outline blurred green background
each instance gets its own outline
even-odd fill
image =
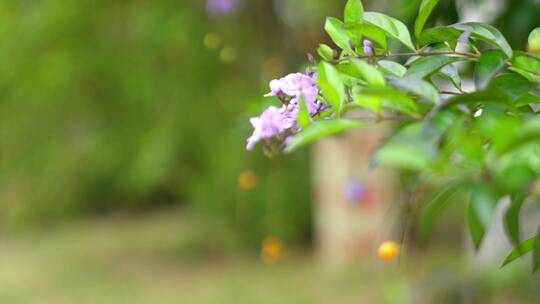
[[[109,1],[23,0],[0,2],[0,172],[1,277],[0,300],[4,303],[75,303],[127,303],[289,303],[329,303],[358,303],[366,290],[362,267],[335,277],[317,272],[308,252],[313,240],[309,151],[268,159],[261,151],[245,152],[245,140],[252,131],[247,120],[273,101],[262,98],[270,80],[304,68],[307,53],[313,53],[319,42],[329,42],[322,28],[325,16],[340,16],[345,1],[315,0],[235,0],[230,8],[214,8],[202,0]],[[448,304],[471,298],[468,303],[530,303],[530,276],[500,271],[491,281],[467,276],[480,290],[463,290],[450,270],[442,275],[457,292],[448,291]],[[493,19],[515,48],[523,48],[529,31],[540,24],[540,5],[534,0],[502,1],[503,9]],[[370,293],[366,299],[381,303],[411,303],[411,283],[403,274],[384,267],[373,282],[385,296]],[[284,264],[269,270],[257,260],[261,240],[270,235],[278,237],[292,248],[291,258]],[[392,15],[413,24],[420,0],[364,1],[366,8]],[[456,23],[459,16],[453,1],[442,1],[431,23]],[[251,282],[260,295],[243,287]],[[514,285],[504,294],[496,288]],[[427,260],[437,261],[437,254]]]

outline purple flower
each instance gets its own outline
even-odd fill
[[[270,83],[271,92],[264,96],[276,96],[282,101],[283,105],[280,109],[272,105],[268,108],[258,117],[251,118],[250,121],[254,129],[253,134],[247,139],[247,150],[252,150],[256,143],[262,140],[267,140],[276,137],[280,140],[280,145],[278,149],[283,149],[291,140],[293,135],[302,130],[297,124],[299,109],[299,99],[303,97],[309,114],[313,117],[329,108],[318,101],[319,89],[316,82],[317,74],[308,75],[300,73],[294,73],[286,76],[280,79],[272,80]]]
[[[347,186],[345,192],[346,199],[351,202],[359,202],[363,200],[366,196],[367,195],[367,191],[366,187],[363,183],[356,181],[351,181]]]
[[[294,111],[288,111],[285,106],[280,109],[274,106],[270,106],[258,117],[251,118],[250,121],[254,129],[252,136],[247,141],[247,150],[252,150],[255,144],[261,140],[268,139],[281,134],[295,125],[297,113],[295,115]]]
[[[300,73],[292,73],[280,79],[270,81],[270,86],[271,92],[264,96],[278,96],[287,95],[292,97],[291,103],[297,102],[301,95],[303,96],[309,113],[313,115],[318,111],[320,107],[317,101],[319,90],[316,82],[317,74],[311,76]]]
[[[363,49],[366,56],[372,57],[374,54],[372,43],[370,40],[364,40],[363,43]]]
[[[233,14],[237,9],[238,7],[238,0],[208,0],[207,3],[207,10],[208,14],[216,16],[225,16]]]

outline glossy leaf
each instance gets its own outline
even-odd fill
[[[536,272],[539,268],[540,270],[540,226],[537,231],[537,233],[535,245],[533,249],[533,272]]]
[[[364,39],[368,39],[380,45],[383,49],[387,49],[387,40],[385,31],[376,26],[371,24],[363,23],[364,24],[346,25],[346,29],[351,39],[355,45],[362,45]]]
[[[520,107],[528,105],[536,104],[540,104],[540,97],[529,93],[525,94],[523,96],[516,100],[515,105],[515,106]]]
[[[401,78],[391,78],[391,84],[396,87],[400,89],[404,90],[413,94],[424,98],[434,104],[439,103],[440,98],[438,92],[433,85],[421,79],[412,77],[405,77]]]
[[[319,65],[319,69],[318,84],[321,89],[324,96],[330,103],[339,116],[340,113],[343,107],[345,96],[345,87],[339,73],[336,68],[332,65],[326,62],[321,62]]]
[[[419,38],[421,34],[424,26],[429,17],[433,10],[436,6],[438,4],[439,0],[423,0],[420,5],[419,13],[417,18],[415,22],[415,36]]]
[[[518,259],[524,255],[532,251],[535,247],[539,241],[540,238],[537,236],[531,238],[523,242],[508,255],[502,264],[501,267],[503,267]]]
[[[439,55],[441,56],[431,56],[422,58],[414,62],[409,68],[405,75],[405,76],[410,77],[423,78],[431,75],[439,70],[443,67],[449,64],[456,62],[466,60],[460,57],[455,57],[445,56]]]
[[[385,60],[380,60],[376,63],[381,67],[381,70],[387,74],[391,74],[400,77],[404,76],[407,70],[404,66],[396,62]]]
[[[358,74],[368,84],[380,86],[385,86],[386,82],[382,73],[375,67],[364,61],[360,60],[352,60],[351,62],[353,67],[355,68]]]
[[[427,238],[433,228],[434,224],[440,217],[442,213],[448,206],[451,201],[455,198],[459,191],[459,187],[456,185],[451,185],[446,187],[440,191],[423,206],[420,213],[419,222],[419,229],[420,237],[423,239]]]
[[[469,22],[465,23],[462,23],[449,26],[466,32],[470,32],[472,38],[476,38],[491,44],[497,46],[505,53],[508,58],[512,57],[513,53],[512,49],[504,37],[499,30],[488,24],[475,22]]]
[[[411,144],[397,143],[388,143],[377,152],[375,159],[379,164],[384,165],[403,170],[421,171],[426,169],[429,167],[430,161],[421,150]]]
[[[540,57],[523,52],[514,52],[514,56],[512,59],[512,65],[511,69],[519,73],[530,81],[538,81],[540,78]]]
[[[497,198],[487,186],[483,185],[474,185],[471,191],[471,196],[468,211],[468,221],[470,234],[476,249],[479,249],[485,234],[486,230],[490,225],[497,201]]]
[[[500,75],[493,79],[487,89],[490,92],[499,99],[508,101],[513,104],[513,103],[526,94],[532,89],[532,85],[526,78],[514,73],[506,74]]]
[[[507,61],[507,56],[501,51],[495,50],[491,50],[483,53],[480,58],[476,65],[475,72],[475,84],[477,89],[481,90],[485,89],[491,80],[504,68]]]
[[[462,83],[461,78],[458,72],[458,69],[453,64],[449,64],[442,67],[439,75],[448,80],[459,90],[462,91]]]
[[[344,25],[341,21],[337,19],[332,17],[327,17],[325,25],[325,29],[328,34],[332,40],[337,46],[346,51],[352,54],[354,53],[350,44],[350,40]]]
[[[418,108],[415,102],[410,97],[403,93],[389,87],[364,87],[366,88],[358,89],[353,91],[353,98],[357,104],[364,106],[373,111],[378,112],[383,108],[396,111],[407,115],[416,116],[418,115]]]
[[[348,0],[348,1],[345,7],[344,14],[344,20],[346,24],[355,24],[362,23],[363,19],[364,10],[363,7],[361,0]]]
[[[389,16],[380,13],[374,12],[364,12],[364,21],[374,25],[382,29],[391,37],[398,40],[411,50],[416,50],[412,42],[410,34],[405,24],[398,20]]]
[[[511,200],[510,205],[506,211],[504,217],[504,222],[506,230],[508,237],[514,246],[518,247],[521,241],[521,235],[520,216],[522,207],[524,202],[526,198],[526,194],[522,193],[511,195]]]
[[[311,143],[317,140],[322,138],[327,137],[341,133],[352,129],[360,127],[364,125],[362,122],[342,119],[337,119],[335,120],[321,120],[314,123],[309,126],[293,137],[292,141],[290,142],[285,151],[290,152],[294,151],[303,146]]]
[[[518,132],[509,138],[508,143],[504,146],[495,151],[497,156],[505,155],[523,147],[530,144],[540,143],[540,119],[536,118],[533,118],[526,121],[522,124],[518,126]]]
[[[420,46],[430,45],[433,44],[444,42],[448,43],[451,49],[455,49],[457,44],[458,40],[462,34],[462,31],[454,28],[444,27],[436,27],[434,28],[427,29],[421,33],[421,34],[418,38],[418,42]]]
[[[528,81],[533,82],[540,83],[540,74],[537,74],[521,68],[513,67],[509,67],[508,69],[520,75],[528,80]]]

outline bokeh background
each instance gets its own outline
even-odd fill
[[[519,266],[502,271],[492,266],[480,271],[469,271],[460,241],[440,242],[418,249],[402,264],[362,263],[334,272],[319,267],[314,253],[312,167],[309,149],[290,155],[266,158],[261,151],[245,152],[245,140],[251,132],[248,120],[273,101],[262,97],[270,80],[305,68],[306,54],[314,52],[320,42],[330,43],[323,30],[325,16],[340,16],[345,1],[315,0],[201,0],[108,1],[26,0],[0,2],[0,302],[5,303],[446,303],[539,303],[538,278]],[[514,48],[524,48],[529,31],[540,25],[540,2],[533,0],[466,0],[442,1],[430,23],[449,24],[464,18],[483,18],[499,27]],[[364,6],[399,18],[412,25],[420,0],[365,1]],[[445,224],[442,234],[456,230],[461,237],[462,222],[455,220]],[[268,255],[275,261],[269,265]]]

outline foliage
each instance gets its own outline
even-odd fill
[[[489,24],[472,22],[425,28],[426,22],[439,1],[422,0],[415,26],[415,44],[406,25],[399,20],[381,13],[364,11],[360,0],[349,0],[344,10],[344,21],[330,17],[324,27],[337,49],[322,44],[318,51],[322,59],[320,63],[312,62],[307,73],[316,77],[321,91],[318,102],[326,106],[325,112],[309,113],[311,120],[307,124],[305,117],[301,128],[293,128],[277,134],[288,146],[285,151],[290,152],[317,139],[367,124],[353,122],[359,120],[388,123],[395,127],[392,136],[379,150],[374,157],[377,163],[401,170],[414,180],[413,190],[420,196],[419,202],[410,202],[414,208],[436,208],[421,213],[420,222],[432,224],[452,198],[467,199],[467,220],[471,236],[476,248],[480,247],[487,228],[493,220],[495,207],[505,198],[511,198],[511,206],[507,211],[505,218],[509,238],[516,247],[505,263],[507,263],[532,250],[534,271],[540,267],[540,234],[522,242],[520,212],[526,198],[537,198],[540,179],[540,120],[536,111],[540,102],[540,57],[536,53],[539,41],[537,28],[529,37],[529,53],[513,50],[501,32]],[[284,83],[277,91],[289,95],[282,111],[287,112],[299,96],[287,93],[287,88],[294,83]],[[399,42],[406,52],[396,52],[387,41]],[[425,189],[444,199],[429,202]],[[473,76],[474,84],[471,89],[464,85],[468,76]],[[300,92],[308,87],[299,86]]]

